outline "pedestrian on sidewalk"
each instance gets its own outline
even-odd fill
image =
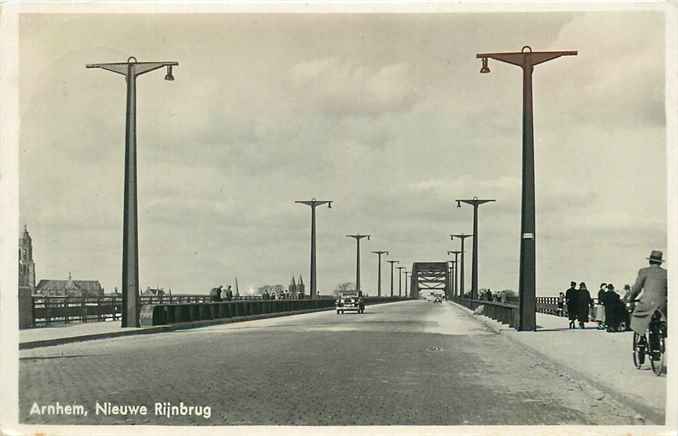
[[[629,302],[633,300],[640,294],[639,298],[631,317],[631,328],[640,335],[644,335],[650,323],[651,318],[656,310],[661,310],[665,318],[667,318],[667,270],[661,267],[663,261],[663,252],[658,250],[653,250],[648,258],[649,262],[649,266],[639,270],[637,278],[628,297]]]
[[[585,283],[581,282],[577,291],[576,296],[576,305],[577,319],[579,323],[580,328],[585,329],[585,323],[589,321],[589,312],[590,308],[593,308],[593,301],[587,288]]]
[[[560,292],[557,301],[557,312],[558,316],[562,317],[564,312],[565,296],[564,292]]]
[[[607,290],[607,283],[601,283],[600,286],[597,296],[597,302],[598,304],[602,304],[603,299],[604,295]]]
[[[605,310],[605,316],[607,327],[607,332],[614,332],[618,331],[621,320],[620,313],[620,306],[622,304],[619,296],[614,289],[614,285],[610,283],[606,287],[607,289],[602,298],[603,298],[602,302]]]
[[[576,299],[577,293],[576,286],[576,282],[572,281],[570,284],[570,288],[566,291],[565,295],[565,299],[567,310],[569,322],[569,328],[575,328],[575,322],[577,318],[577,312]]]
[[[601,283],[600,288],[597,295],[597,306],[593,307],[594,311],[593,316],[594,319],[599,322],[598,328],[602,330],[607,328],[607,320],[605,316],[606,314],[604,306],[604,297],[607,290],[607,283]]]
[[[625,331],[631,331],[630,320],[630,310],[627,310],[627,304],[631,304],[629,300],[629,297],[631,293],[631,286],[628,284],[624,284],[624,295],[622,298],[622,303],[624,304],[623,317],[625,324]]]

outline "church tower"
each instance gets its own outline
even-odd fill
[[[32,254],[32,239],[28,231],[26,226],[24,226],[24,230],[22,235],[19,239],[19,278],[18,282],[19,288],[29,288],[32,292],[35,288],[35,265]]]

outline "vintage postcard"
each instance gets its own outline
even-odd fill
[[[195,433],[346,432],[458,434],[578,434],[677,434],[674,327],[667,315],[678,310],[668,283],[676,266],[675,113],[675,5],[660,3],[579,4],[423,3],[154,4],[40,4],[27,2],[2,5],[2,181],[3,229],[2,318],[3,434],[42,434]]]

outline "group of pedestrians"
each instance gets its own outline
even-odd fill
[[[610,283],[602,283],[597,296],[598,306],[595,305],[595,301],[591,296],[584,282],[580,283],[578,289],[575,282],[570,282],[570,288],[564,293],[560,292],[559,301],[559,308],[566,304],[569,323],[569,328],[574,329],[578,323],[581,328],[585,328],[585,323],[589,322],[591,318],[599,322],[602,328],[607,328],[607,331],[612,332],[618,331],[623,321],[625,326],[629,326],[629,318],[624,301],[616,291],[614,285]],[[631,290],[629,285],[625,285],[626,298]]]
[[[600,329],[605,329],[609,332],[618,332],[623,322],[624,330],[630,330],[630,317],[625,303],[631,291],[631,287],[627,283],[624,287],[625,294],[623,298],[617,293],[613,284],[609,283],[601,283],[598,295],[598,309],[600,313],[596,316]]]
[[[211,289],[210,294],[210,300],[215,302],[220,301],[231,301],[233,298],[233,293],[230,284],[224,292],[223,288],[223,284],[219,286]]]
[[[589,321],[590,308],[591,310],[595,304],[584,282],[580,282],[578,289],[575,281],[572,281],[564,296],[569,322],[569,328],[572,329],[576,328],[575,323],[579,323],[580,328],[585,328],[585,323]]]
[[[566,306],[570,329],[575,329],[578,322],[580,328],[585,328],[585,323],[589,322],[593,310],[598,309],[593,314],[593,318],[600,323],[600,327],[610,332],[620,331],[623,324],[625,330],[632,329],[639,332],[648,326],[648,320],[656,309],[660,309],[666,316],[666,297],[667,293],[666,276],[666,270],[661,268],[663,253],[655,249],[648,258],[650,266],[640,270],[634,286],[625,285],[623,297],[618,294],[613,283],[601,283],[597,296],[598,306],[594,305],[594,301],[583,281],[577,287],[576,282],[571,282],[569,288],[565,293],[561,292],[558,299],[558,304],[560,312]],[[632,316],[627,309],[627,303],[633,305],[640,293],[640,298]]]
[[[289,290],[279,291],[271,291],[269,294],[269,291],[265,289],[261,296],[262,300],[270,300],[293,299],[304,299],[304,292],[290,292]]]

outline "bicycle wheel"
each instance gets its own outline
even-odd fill
[[[658,376],[662,375],[666,364],[665,359],[665,339],[661,331],[656,333],[659,336],[658,341],[658,350],[653,350],[650,361],[653,372]]]
[[[644,344],[639,343],[642,336],[635,332],[634,331],[633,342],[633,357],[634,365],[637,369],[641,368],[644,362],[645,356],[645,348]]]

